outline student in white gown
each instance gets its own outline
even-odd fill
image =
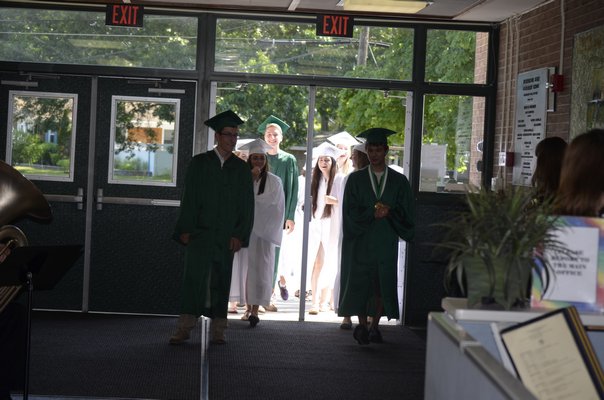
[[[315,315],[322,311],[329,311],[334,280],[337,273],[338,255],[338,240],[340,229],[339,195],[344,176],[338,173],[336,161],[341,153],[340,149],[325,141],[312,152],[317,156],[317,161],[310,176],[311,182],[311,220],[309,224],[308,261],[307,270],[310,281],[312,304],[309,314]]]
[[[255,204],[253,229],[250,239],[249,247],[241,249],[235,256],[233,264],[233,271],[239,271],[239,276],[233,275],[231,283],[230,301],[238,301],[246,304],[247,309],[242,319],[249,321],[251,327],[255,327],[259,323],[258,311],[259,305],[269,303],[272,294],[275,259],[275,248],[281,244],[282,232],[282,223],[284,215],[285,203],[284,194],[281,181],[277,176],[269,172],[266,153],[271,148],[263,139],[257,139],[242,146],[240,150],[247,150],[249,154],[248,163],[251,169],[254,182],[254,194]]]
[[[351,155],[351,159],[354,170],[359,170],[365,168],[370,163],[367,154],[366,155],[365,143],[359,143],[352,147]],[[338,261],[338,268],[333,290],[334,306],[334,310],[337,313],[339,305],[341,268],[340,267],[341,258],[339,256]],[[352,322],[350,316],[344,316],[340,326],[341,329],[349,330],[352,329]],[[343,235],[342,229],[340,229],[338,248],[341,251]],[[347,174],[343,182],[340,196],[342,197],[348,176]]]
[[[338,166],[338,172],[346,176],[354,170],[354,166],[351,158],[352,154],[352,148],[360,143],[356,138],[346,131],[342,131],[327,138],[327,142],[328,141],[340,149],[342,152],[336,161]]]

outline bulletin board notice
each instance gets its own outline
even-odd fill
[[[514,151],[516,155],[514,163],[512,184],[519,186],[530,186],[536,160],[534,150],[538,142],[545,138],[545,130],[547,110],[547,98],[548,68],[543,68],[518,74],[516,92],[516,116],[514,137],[515,141]]]

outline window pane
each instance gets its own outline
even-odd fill
[[[407,93],[403,91],[388,91],[369,89],[352,89],[318,88],[316,99],[315,130],[316,145],[324,141],[327,137],[345,130],[354,137],[367,129],[374,127],[384,127],[397,132],[388,138],[390,148],[387,158],[387,164],[400,167],[399,172],[403,167],[405,120],[405,110],[407,98]]]
[[[105,25],[105,12],[97,12],[0,8],[0,16],[2,36],[0,43],[0,57],[2,61],[66,64],[101,65],[107,66],[159,68],[191,70],[195,69],[196,52],[197,18],[177,16],[144,15],[144,28],[128,28]]]
[[[258,133],[258,127],[270,115],[276,116],[286,122],[290,127],[284,135],[280,148],[293,153],[292,146],[301,151],[302,155],[305,148],[307,129],[308,101],[308,88],[303,86],[266,84],[242,84],[223,82],[217,82],[216,87],[216,114],[230,109],[237,113],[245,122],[239,129],[240,139],[257,138],[264,138],[264,131]],[[213,135],[209,138],[213,141]]]
[[[427,36],[426,65],[426,81],[452,83],[471,83],[482,84],[486,83],[486,76],[488,49],[488,32],[474,32],[451,30],[428,30]]]
[[[176,149],[178,138],[178,120],[180,100],[176,99],[148,99],[119,97],[114,96],[112,103],[112,116],[110,164],[109,183],[115,183],[171,186],[175,186],[176,158]]]
[[[316,37],[316,25],[312,23],[299,23],[230,19],[218,19],[217,24],[217,32],[215,60],[215,71],[249,73],[302,75],[405,80],[410,80],[412,75],[413,30],[409,28],[355,26],[352,38]]]
[[[477,187],[481,186],[482,154],[480,143],[484,136],[484,98],[480,97],[446,95],[431,95],[425,97],[424,112],[424,123],[422,141],[420,180],[420,191],[456,192],[465,191],[465,184],[471,184]]]
[[[9,130],[10,135],[8,155],[9,161],[15,168],[28,177],[43,180],[73,181],[73,167],[72,163],[75,145],[75,133],[74,118],[76,114],[77,94],[67,94],[24,92],[11,91],[9,96],[11,100],[10,107],[11,116]]]

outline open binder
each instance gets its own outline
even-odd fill
[[[575,306],[558,309],[533,319],[501,330],[500,335],[507,353],[518,376],[527,388],[539,399],[600,399],[604,398],[604,373]]]

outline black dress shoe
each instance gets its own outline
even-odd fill
[[[250,315],[248,319],[249,323],[250,323],[250,327],[254,328],[259,322],[260,321],[258,316],[252,315]]]
[[[370,343],[369,338],[369,333],[366,326],[362,325],[357,325],[353,332],[353,336],[356,341],[361,345],[367,345]]]
[[[369,341],[373,343],[383,343],[383,339],[380,331],[376,328],[373,328],[369,330],[368,338],[369,336]]]

